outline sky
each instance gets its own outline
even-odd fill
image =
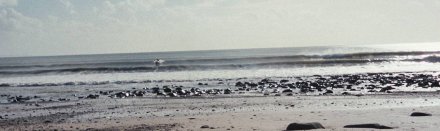
[[[434,42],[440,42],[440,0],[434,0],[106,0],[0,0],[0,57],[83,54],[147,52],[193,50],[286,47],[340,45],[359,45],[405,43]]]

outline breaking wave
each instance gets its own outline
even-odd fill
[[[292,67],[315,66],[353,65],[358,64],[364,64],[378,62],[407,61],[411,61],[418,62],[422,61],[427,62],[440,62],[440,57],[434,55],[440,54],[440,51],[434,51],[432,52],[372,52],[343,54],[321,55],[302,55],[280,56],[251,57],[239,58],[228,58],[206,59],[191,59],[167,60],[164,65],[157,68],[150,62],[140,61],[118,62],[97,63],[63,64],[41,65],[15,66],[0,66],[0,75],[22,75],[45,74],[72,73],[102,73],[125,72],[152,72],[154,71],[165,72],[191,70],[204,70],[227,69],[237,69],[260,68],[273,68]],[[400,56],[420,56],[423,55],[433,55],[424,58],[399,60],[394,58]]]

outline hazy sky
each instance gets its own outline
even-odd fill
[[[0,56],[19,56],[104,53],[192,50],[245,48],[282,47],[351,44],[374,44],[418,42],[440,42],[440,0],[239,0],[143,0],[34,0],[0,0]]]

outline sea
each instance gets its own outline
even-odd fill
[[[344,74],[384,72],[415,72],[440,71],[440,43],[413,43],[409,44],[357,45],[298,47],[272,48],[244,49],[220,50],[163,52],[135,53],[111,54],[77,55],[24,57],[10,57],[0,58],[0,87],[22,87],[72,85],[101,85],[119,83],[139,83],[155,81],[177,81],[209,79],[224,79],[262,77],[283,77],[317,75]],[[152,62],[156,59],[161,59],[165,61],[158,67]]]

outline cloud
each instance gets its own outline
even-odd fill
[[[17,0],[0,0],[0,7],[5,6],[16,6],[17,4]]]
[[[207,1],[192,0],[186,1],[154,0],[110,0],[106,1],[60,0],[53,0],[51,4],[43,2],[35,5],[23,2],[0,0],[0,56],[11,55],[42,55],[65,54],[99,53],[157,51],[241,48],[270,47],[301,46],[335,44],[352,44],[439,41],[440,29],[440,18],[436,13],[440,11],[440,2],[435,0],[417,1],[416,5],[410,0],[406,1],[396,0],[385,1],[379,0],[342,0],[338,1],[304,0],[295,1],[287,0],[272,1],[268,0],[229,0]],[[35,9],[46,9],[41,11]]]
[[[76,14],[76,12],[72,3],[68,0],[59,0],[63,5],[66,10],[71,14]]]

